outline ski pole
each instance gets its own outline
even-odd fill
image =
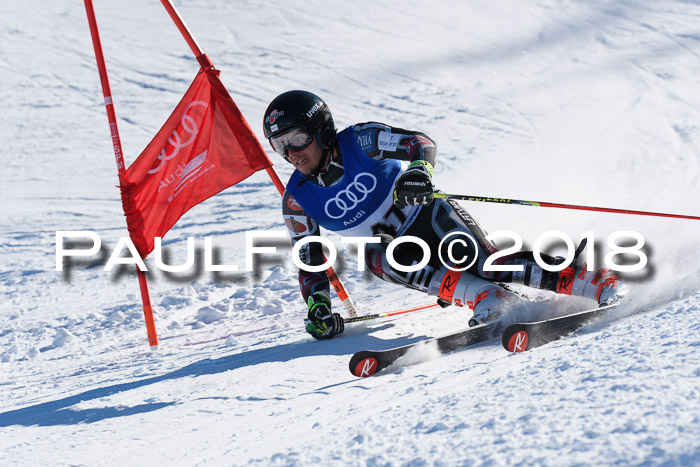
[[[350,323],[364,321],[387,317],[403,314],[424,310],[438,306],[438,303],[433,303],[403,310],[391,312],[368,315],[362,316],[358,316],[344,319],[344,324]]]
[[[696,220],[700,220],[700,217],[696,216],[652,212],[610,208],[586,206],[536,201],[531,201],[512,199],[484,197],[464,195],[439,193],[435,192],[433,198],[447,198],[467,201],[484,202],[504,204],[559,208],[592,211],[615,213],[652,216],[687,219]]]

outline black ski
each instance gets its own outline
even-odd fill
[[[548,343],[569,335],[594,319],[603,315],[618,305],[618,303],[573,314],[537,322],[527,323],[515,323],[506,327],[502,337],[502,344],[505,349],[511,352],[520,352],[544,345]]]
[[[402,357],[406,355],[410,350],[435,343],[438,350],[441,354],[446,354],[495,337],[502,328],[495,322],[480,325],[452,334],[438,338],[425,340],[404,346],[386,350],[375,351],[371,350],[365,350],[355,353],[350,360],[349,367],[351,373],[359,377],[367,377],[395,363]],[[405,364],[410,365],[412,361]]]

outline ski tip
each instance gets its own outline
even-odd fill
[[[373,375],[377,371],[378,367],[378,363],[376,359],[372,357],[368,357],[359,361],[353,370],[353,374],[358,377],[367,377]]]
[[[527,349],[528,339],[528,335],[526,330],[520,330],[513,334],[508,340],[506,345],[506,349],[511,352],[522,352]]]

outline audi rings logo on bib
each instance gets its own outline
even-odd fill
[[[332,219],[339,219],[345,216],[351,210],[357,207],[359,203],[363,202],[371,192],[373,192],[377,186],[377,180],[375,176],[367,172],[362,172],[356,176],[354,180],[344,189],[338,192],[336,196],[328,200],[325,205],[325,212],[328,217]]]

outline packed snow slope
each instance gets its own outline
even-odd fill
[[[126,236],[109,133],[83,3],[29,0],[4,3],[0,23],[1,254],[0,289],[0,465],[629,465],[700,465],[700,222],[544,208],[462,203],[487,231],[517,231],[529,249],[544,232],[558,229],[577,241],[583,232],[594,231],[597,260],[601,267],[610,233],[633,229],[644,236],[649,263],[640,273],[627,275],[628,301],[614,315],[568,338],[524,354],[508,354],[496,339],[436,360],[426,351],[423,363],[361,380],[348,373],[348,359],[357,349],[394,347],[466,327],[469,311],[457,308],[435,309],[396,319],[349,327],[343,338],[316,343],[303,330],[304,311],[287,242],[277,242],[278,254],[267,255],[255,271],[214,275],[197,270],[181,274],[148,273],[162,349],[152,353],[147,346],[137,282],[131,266],[109,273],[102,268],[120,237]],[[435,183],[444,192],[700,215],[700,5],[697,1],[567,0],[332,2],[317,0],[230,1],[190,0],[175,3],[204,50],[208,53],[245,117],[260,139],[262,114],[269,101],[284,90],[303,88],[323,96],[340,126],[372,120],[426,132],[439,142]],[[133,161],[164,122],[198,71],[197,62],[158,1],[97,1],[95,5],[127,162]],[[262,172],[191,210],[165,237],[171,264],[184,261],[187,236],[212,239],[224,263],[244,265],[246,230],[283,230],[279,195]],[[432,302],[427,296],[384,284],[358,271],[354,252],[329,233],[342,252],[338,269],[361,313],[378,313]],[[64,273],[55,270],[55,231],[90,230],[102,237],[102,254],[77,261]],[[553,308],[583,309],[590,304],[557,298]],[[291,168],[270,150],[280,176],[286,180]]]

